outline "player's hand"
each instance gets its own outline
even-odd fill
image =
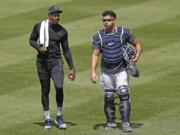
[[[137,62],[139,58],[139,56],[137,54],[134,59],[133,58],[131,62],[135,63],[133,64],[137,63]]]
[[[75,69],[71,69],[68,74],[68,77],[72,82],[75,78]]]
[[[91,74],[91,82],[95,84],[96,84],[97,76],[95,72],[94,72],[92,73]]]
[[[39,52],[43,54],[47,52],[47,49],[42,47],[40,47],[39,50]]]

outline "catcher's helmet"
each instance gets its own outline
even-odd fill
[[[124,57],[126,61],[127,65],[127,67],[129,74],[133,76],[134,77],[139,77],[139,71],[135,64],[130,61],[135,58],[136,52],[135,48],[131,45],[129,44],[125,45],[124,46],[124,51],[125,49],[124,53]]]

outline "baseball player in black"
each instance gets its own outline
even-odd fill
[[[58,23],[60,18],[60,13],[62,13],[62,9],[61,11],[57,6],[51,6],[48,10],[48,16],[47,20],[45,20],[39,23],[35,24],[29,39],[30,44],[33,48],[37,50],[38,53],[36,62],[37,70],[41,86],[41,90],[42,94],[41,96],[42,104],[45,116],[45,124],[44,128],[47,129],[51,128],[51,122],[49,104],[50,81],[51,78],[53,80],[56,91],[57,114],[57,116],[54,123],[58,124],[59,128],[65,128],[67,127],[63,120],[62,113],[63,97],[64,99],[63,88],[64,74],[63,65],[63,61],[61,56],[62,52],[68,65],[70,70],[69,69],[68,77],[72,82],[75,78],[75,70],[72,58],[71,52],[69,48],[68,39],[68,34],[65,28],[63,27]]]

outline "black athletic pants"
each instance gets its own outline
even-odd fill
[[[36,63],[37,67],[37,71],[39,78],[41,86],[41,94],[42,92],[41,99],[44,112],[49,110],[49,102],[50,84],[50,79],[52,79],[53,80],[56,91],[56,102],[58,107],[62,107],[64,95],[63,90],[64,75],[63,66],[63,61],[60,59],[56,59],[58,60],[48,61],[39,61],[38,59]]]

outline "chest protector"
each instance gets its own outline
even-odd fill
[[[102,30],[99,30],[98,33],[101,43],[101,49],[100,49],[102,56],[102,60],[103,58],[104,62],[111,64],[119,63],[119,62],[124,60],[124,56],[123,39],[123,27],[116,27],[116,32],[114,33],[108,34],[104,32],[106,31]]]

